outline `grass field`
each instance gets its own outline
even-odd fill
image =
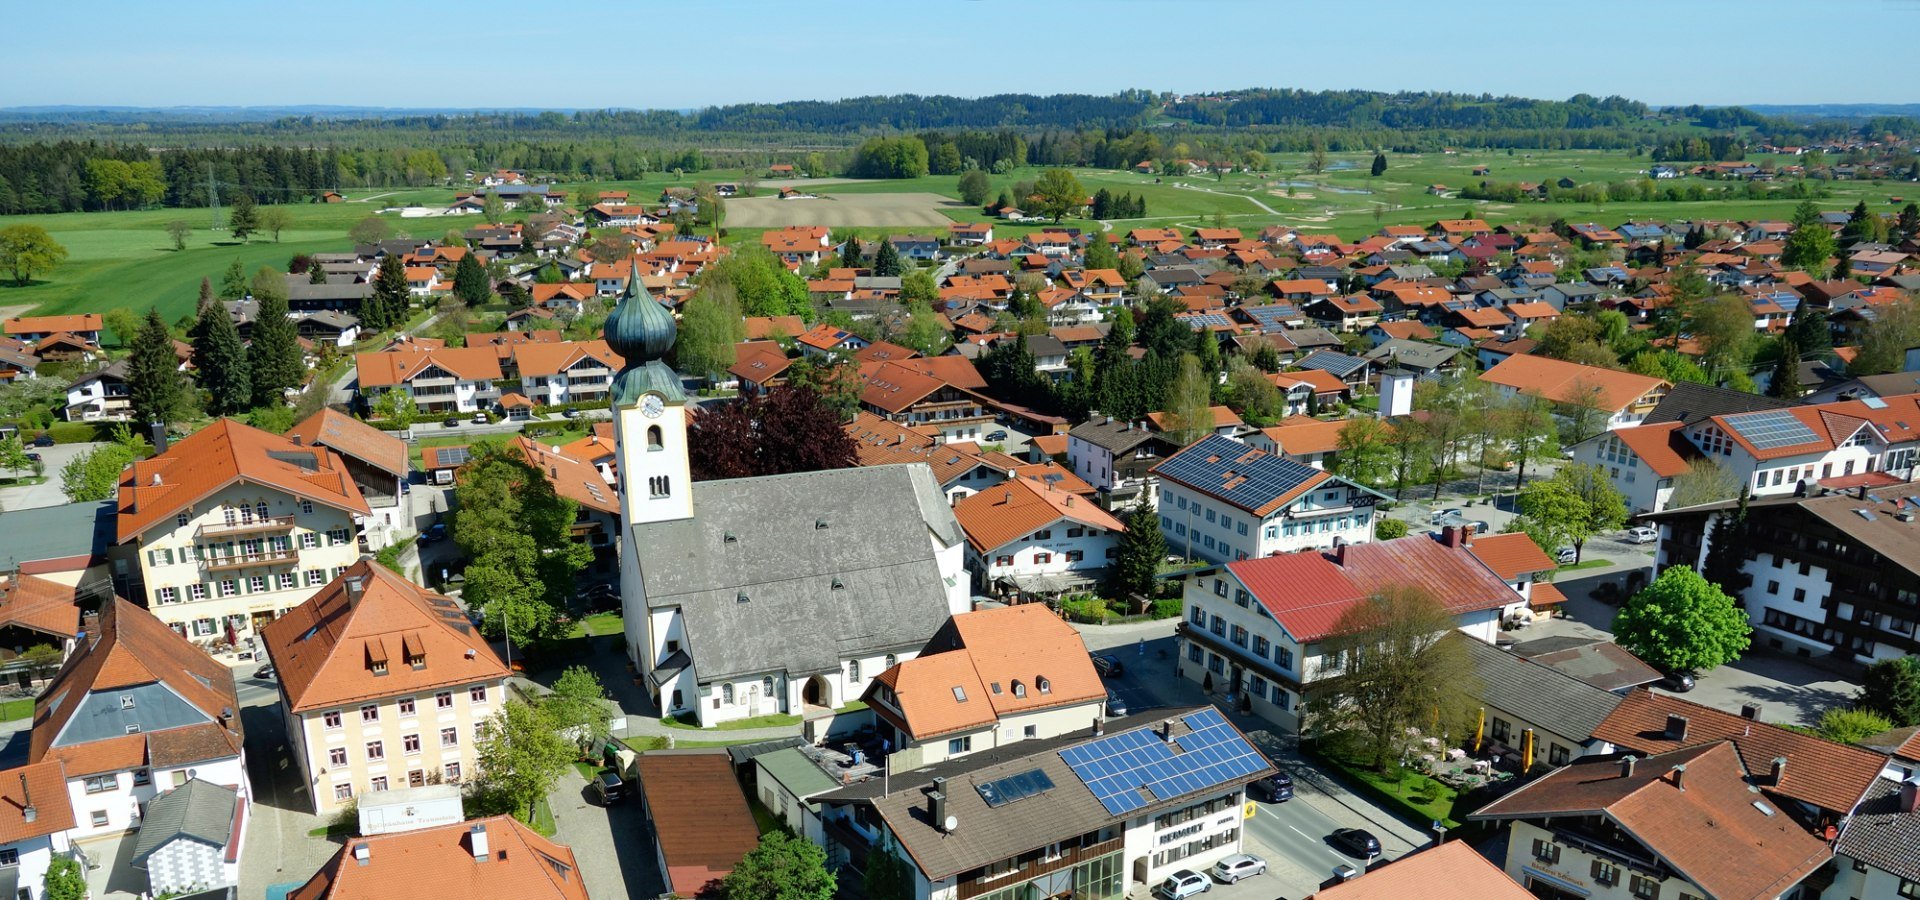
[[[1273,223],[1357,238],[1388,224],[1425,224],[1440,218],[1480,217],[1495,222],[1595,221],[1611,225],[1630,219],[1786,219],[1798,201],[1789,199],[1576,204],[1479,202],[1431,195],[1427,186],[1437,183],[1456,190],[1475,179],[1470,170],[1487,165],[1492,180],[1546,182],[1566,177],[1582,183],[1640,179],[1651,160],[1618,151],[1465,151],[1454,154],[1389,155],[1389,170],[1379,178],[1369,176],[1370,154],[1334,154],[1325,173],[1307,175],[1305,154],[1271,154],[1265,173],[1166,177],[1111,170],[1075,170],[1088,193],[1104,189],[1145,198],[1148,217],[1107,222],[1110,228],[1205,225],[1217,217],[1250,233]],[[217,279],[235,257],[250,272],[262,265],[283,266],[294,253],[347,250],[346,230],[356,221],[391,205],[439,206],[451,201],[453,187],[351,192],[348,203],[289,205],[294,224],[276,243],[267,235],[239,245],[223,232],[207,231],[208,212],[190,209],[0,217],[0,227],[23,221],[43,225],[70,251],[68,262],[25,288],[0,280],[0,310],[53,314],[157,306],[170,322],[191,310],[201,276]],[[958,202],[956,175],[868,182],[835,178],[794,180],[821,195],[820,200],[772,200],[775,182],[762,180],[758,196],[728,201],[729,241],[754,242],[765,228],[820,223],[872,238],[882,233],[937,230],[949,221],[985,221],[981,210]],[[627,190],[637,202],[654,203],[663,186],[742,181],[740,169],[681,174],[657,173],[640,180],[571,182],[560,185],[576,204],[588,203],[602,190]],[[1892,213],[1889,198],[1920,199],[1920,184],[1849,181],[1824,183],[1832,195],[1816,202],[1824,209],[1842,210],[1864,200],[1870,209]],[[426,238],[479,224],[478,216],[405,218],[396,211],[383,214],[398,232]],[[173,251],[162,226],[177,218],[196,227],[185,251]],[[990,177],[992,195],[1040,175],[1041,168],[1030,167]],[[1042,225],[1000,223],[996,235],[1020,236]],[[1086,228],[1087,220],[1068,219],[1064,224]]]

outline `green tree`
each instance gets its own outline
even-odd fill
[[[1086,204],[1087,192],[1070,170],[1063,168],[1049,168],[1042,173],[1035,185],[1033,203],[1037,212],[1058,222],[1065,216],[1079,211]]]
[[[762,835],[758,846],[744,857],[721,882],[722,891],[728,900],[831,900],[835,893],[837,882],[835,875],[827,869],[825,850],[784,830],[773,830]]]
[[[30,458],[21,435],[17,432],[4,438],[0,438],[0,469],[4,469],[11,475],[16,476],[20,473],[34,469],[35,465],[34,460]]]
[[[69,256],[67,249],[52,238],[45,228],[32,224],[16,224],[0,228],[0,267],[10,271],[16,283],[23,286],[31,283],[35,275],[52,271]]]
[[[1653,582],[1623,603],[1613,622],[1614,639],[1645,662],[1666,671],[1703,672],[1738,659],[1749,646],[1751,627],[1745,612],[1737,607],[1730,596],[1691,568],[1676,565],[1665,569]]]
[[[245,243],[250,235],[261,230],[259,212],[254,200],[248,193],[235,194],[228,216],[228,228],[233,237]]]
[[[234,415],[251,407],[253,398],[248,357],[231,317],[223,304],[215,303],[202,310],[196,322],[193,335],[194,359],[200,385],[209,395],[207,411],[216,416]]]
[[[504,221],[506,212],[505,204],[498,194],[489,190],[482,199],[481,215],[486,223],[498,223]]]
[[[461,299],[470,307],[477,308],[491,301],[492,293],[485,267],[479,261],[476,254],[470,252],[463,255],[456,265],[453,282],[453,294]]]
[[[1739,494],[1742,482],[1736,474],[1711,459],[1702,457],[1689,463],[1688,470],[1673,478],[1673,489],[1666,508],[1679,508],[1734,499]]]
[[[1350,480],[1367,485],[1380,485],[1387,479],[1392,466],[1391,426],[1376,418],[1364,416],[1348,420],[1340,429],[1332,468],[1335,473]]]
[[[260,209],[257,215],[258,229],[270,235],[276,243],[280,242],[282,232],[291,227],[292,223],[292,216],[284,206],[274,205]]]
[[[322,285],[327,283],[328,279],[327,273],[322,266],[317,264],[310,266],[308,272],[308,284]]]
[[[245,418],[246,423],[252,427],[274,434],[284,434],[292,428],[296,421],[296,411],[294,407],[283,405],[269,405],[255,408],[249,411]]]
[[[133,340],[129,359],[128,384],[129,398],[135,421],[144,424],[153,422],[172,423],[180,409],[184,386],[173,344],[173,336],[160,317],[157,307],[150,307],[145,321]]]
[[[874,256],[871,268],[874,276],[879,277],[896,277],[900,275],[902,270],[902,262],[899,256],[898,251],[890,239],[883,238],[880,242]]]
[[[1160,564],[1167,554],[1167,547],[1156,510],[1142,500],[1127,513],[1115,560],[1109,575],[1110,590],[1116,597],[1140,596],[1152,598],[1157,592],[1157,575]]]
[[[1920,299],[1910,296],[1878,307],[1871,327],[1861,335],[1859,354],[1846,367],[1847,374],[1856,376],[1901,371],[1905,363],[1905,353],[1909,349],[1920,345]]]
[[[249,282],[240,259],[236,256],[229,264],[223,273],[222,284],[218,295],[220,299],[229,301],[244,299],[249,291]]]
[[[611,714],[606,690],[599,679],[589,667],[576,665],[566,669],[554,684],[552,692],[541,699],[541,708],[556,729],[571,739],[581,757],[593,757],[608,738],[610,732]]]
[[[376,244],[389,238],[393,232],[391,226],[387,221],[376,216],[366,216],[349,228],[348,237],[356,244]]]
[[[305,378],[305,364],[298,342],[297,328],[289,315],[288,304],[284,290],[270,290],[258,297],[258,316],[252,328],[248,354],[249,370],[254,406],[283,403],[286,391],[299,386]]]
[[[1384,174],[1388,167],[1387,160],[1383,152],[1377,152],[1372,162],[1370,171],[1371,177],[1378,177]]]
[[[1318,735],[1351,730],[1360,736],[1366,761],[1382,773],[1425,731],[1435,735],[1464,735],[1471,726],[1470,712],[1477,706],[1478,680],[1463,638],[1454,634],[1454,619],[1438,599],[1418,587],[1403,586],[1384,589],[1342,615],[1335,625],[1335,634],[1323,642],[1327,663],[1340,676],[1316,682],[1323,687],[1310,701],[1318,715],[1313,729]]]
[[[496,713],[481,723],[476,744],[479,789],[500,798],[521,821],[532,822],[535,802],[546,796],[576,756],[576,748],[558,733],[556,725],[542,709],[509,697]]]
[[[1798,400],[1804,392],[1799,380],[1800,352],[1790,339],[1784,338],[1779,343],[1780,358],[1776,361],[1767,390],[1767,396],[1785,399]]]
[[[906,271],[902,276],[901,301],[910,304],[917,303],[929,305],[940,301],[939,289],[932,272],[916,267]]]
[[[77,503],[106,500],[114,496],[121,473],[134,461],[134,453],[121,443],[106,443],[71,459],[61,471],[62,489],[70,501]]]
[[[1909,655],[1896,658],[1875,661],[1867,666],[1862,681],[1862,689],[1855,699],[1856,706],[1883,716],[1891,722],[1890,727],[1911,727],[1920,724],[1920,657]]]
[[[403,390],[391,389],[379,393],[372,405],[372,413],[379,420],[396,425],[403,429],[409,427],[418,419],[418,405],[409,392]]]
[[[928,303],[915,298],[908,306],[909,316],[907,324],[900,336],[900,343],[928,357],[934,357],[943,354],[950,343],[950,336]],[[925,274],[916,270],[906,277],[911,278]]]
[[[44,900],[82,900],[88,895],[88,886],[79,862],[70,856],[56,855],[51,860],[43,878],[42,887]]]
[[[1781,265],[1801,269],[1817,276],[1825,272],[1827,259],[1837,252],[1837,244],[1831,232],[1820,216],[1820,212],[1811,200],[1805,200],[1796,208],[1793,218],[1793,231],[1789,234],[1781,254]]]
[[[510,634],[515,645],[533,645],[536,649],[561,636],[557,613],[572,595],[574,575],[592,560],[592,548],[571,538],[578,503],[555,493],[551,482],[509,447],[490,441],[477,445],[464,477],[455,490],[454,540],[471,561],[466,573],[465,601],[483,613],[482,631],[494,639]]]
[[[182,251],[186,248],[187,242],[192,230],[191,226],[186,220],[175,219],[168,222],[163,226],[175,251]]]
[[[1577,561],[1586,541],[1596,534],[1619,527],[1628,516],[1625,501],[1598,467],[1586,464],[1570,464],[1561,468],[1552,478],[1529,485],[1521,493],[1519,499],[1523,529],[1545,548],[1552,549],[1564,542],[1575,547]]]
[[[731,367],[737,360],[737,344],[745,338],[745,323],[731,286],[722,284],[711,289],[699,291],[683,307],[681,321],[673,351],[677,370],[698,377],[711,378]]]
[[[1175,443],[1186,445],[1212,432],[1215,426],[1211,400],[1212,376],[1203,369],[1199,357],[1189,354],[1182,358],[1175,378],[1167,393],[1163,411],[1167,413],[1167,433]]]
[[[979,206],[985,203],[991,192],[990,180],[985,171],[978,169],[972,169],[963,173],[958,180],[957,190],[962,200],[970,206]]]
[[[892,843],[888,841],[869,854],[863,881],[863,896],[869,900],[913,900],[916,895],[915,888],[914,870],[894,849]]]
[[[1376,519],[1374,536],[1376,540],[1390,540],[1405,537],[1410,531],[1409,525],[1403,520],[1380,517]]]
[[[1815,730],[1823,738],[1841,744],[1854,744],[1894,728],[1893,724],[1885,717],[1869,710],[1842,708],[1831,708],[1823,713]]]
[[[395,328],[404,322],[411,303],[411,295],[403,261],[397,254],[389,254],[379,263],[374,282],[373,293],[363,305],[363,324],[372,332],[381,332]]]

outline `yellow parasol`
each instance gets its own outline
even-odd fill
[[[1529,728],[1523,731],[1522,768],[1524,774],[1529,773],[1534,761],[1535,737],[1533,729]]]
[[[1473,745],[1473,752],[1477,755],[1480,751],[1483,743],[1486,715],[1484,707],[1479,709]]]

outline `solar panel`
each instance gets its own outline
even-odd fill
[[[1043,770],[1035,769],[977,785],[976,789],[990,808],[996,808],[1021,799],[1042,793],[1055,787],[1049,776]]]
[[[1257,507],[1275,497],[1293,490],[1306,481],[1321,474],[1318,470],[1287,457],[1261,453],[1239,442],[1217,435],[1210,435],[1160,465],[1157,471],[1177,482],[1216,494],[1223,488],[1225,474],[1229,471],[1246,480],[1232,489],[1236,501]],[[1242,461],[1251,451],[1253,458]]]
[[[471,457],[469,447],[463,447],[440,448],[437,452],[441,464],[445,466],[453,466],[462,465],[470,461]]]
[[[1123,815],[1155,802],[1225,784],[1267,768],[1269,762],[1213,708],[1181,717],[1191,732],[1164,742],[1152,728],[1137,729],[1061,750],[1061,758],[1112,815]]]
[[[1726,424],[1759,450],[1766,450],[1818,441],[1818,436],[1790,412],[1782,410],[1765,411],[1732,415],[1725,418]]]

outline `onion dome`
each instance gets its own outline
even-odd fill
[[[675,343],[677,327],[672,314],[648,293],[642,283],[638,265],[634,262],[625,291],[620,296],[604,327],[605,338],[611,350],[623,358],[630,368],[665,358]]]

